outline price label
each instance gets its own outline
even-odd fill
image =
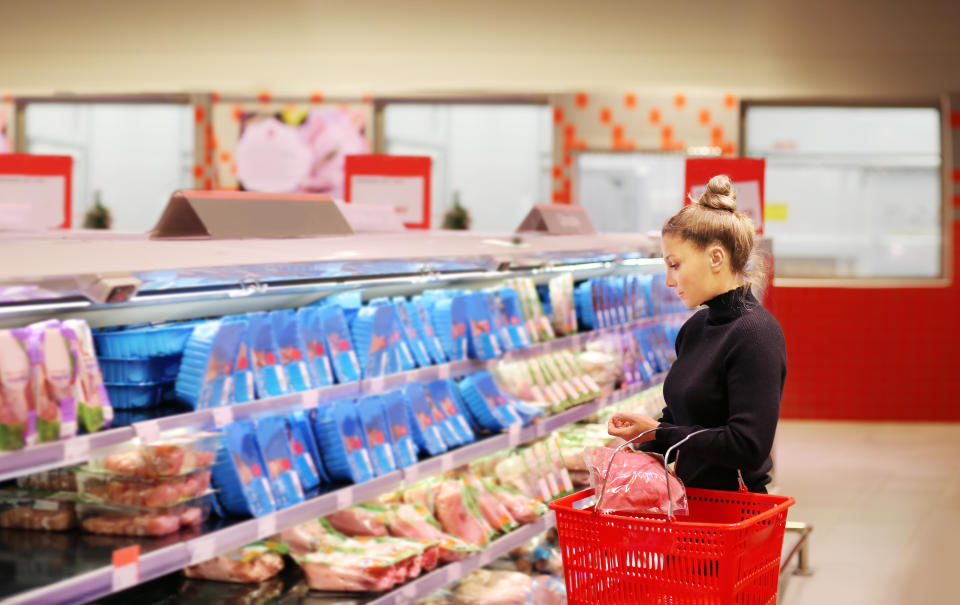
[[[451,375],[451,369],[450,364],[442,364],[437,367],[437,375],[438,379],[443,380],[449,379]]]
[[[404,478],[405,482],[409,483],[413,483],[417,481],[420,475],[418,466],[419,465],[415,464],[411,466],[403,469]]]
[[[349,488],[345,488],[338,491],[336,495],[337,509],[340,510],[350,507],[353,503],[354,497],[353,499],[352,489]]]
[[[139,439],[141,444],[151,443],[159,439],[159,434],[160,432],[158,423],[155,421],[144,421],[132,424],[136,435]]]
[[[264,517],[258,518],[257,529],[257,536],[259,540],[275,534],[277,522],[276,515],[272,513]]]
[[[190,544],[190,565],[195,565],[210,560],[216,556],[215,541],[213,538],[203,538],[194,540]]]
[[[303,410],[309,410],[317,408],[319,404],[319,391],[315,390],[310,390],[303,392],[301,402]]]
[[[383,377],[378,377],[372,378],[368,381],[368,386],[367,393],[379,393],[385,390],[386,379]]]
[[[112,556],[113,571],[112,576],[112,590],[116,592],[124,590],[139,584],[139,565],[140,545],[134,545],[129,547],[124,548],[113,551]]]
[[[220,406],[212,409],[214,426],[220,428],[233,422],[234,415],[233,414],[233,408],[228,406]]]
[[[462,577],[463,573],[461,564],[456,562],[448,565],[445,569],[445,579],[448,584],[458,580]]]
[[[520,444],[521,438],[521,431],[522,425],[519,423],[515,423],[509,427],[508,434],[509,443],[510,447],[515,447]]]
[[[74,438],[66,440],[63,444],[63,463],[72,464],[85,461],[89,458],[90,444],[89,438]]]
[[[441,457],[441,468],[442,472],[446,472],[451,470],[455,467],[454,462],[452,455],[447,454]]]

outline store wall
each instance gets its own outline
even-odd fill
[[[719,3],[691,1],[659,2],[626,0],[454,3],[431,0],[402,3],[379,0],[357,3],[292,0],[268,7],[252,0],[169,0],[158,4],[122,0],[4,2],[0,43],[0,93],[31,91],[105,92],[211,90],[248,93],[264,89],[304,94],[316,89],[374,93],[443,90],[577,91],[639,86],[669,89],[695,87],[746,94],[919,96],[960,89],[960,46],[956,42],[956,25],[960,20],[960,4],[952,0],[930,0],[920,3],[885,0],[870,2],[735,0]]]
[[[782,411],[785,418],[935,421],[960,421],[960,376],[956,355],[960,326],[960,286],[956,273],[960,263],[960,126],[960,94],[951,98],[952,111],[947,113],[949,150],[944,150],[947,163],[948,191],[952,205],[945,218],[952,233],[952,281],[948,287],[904,288],[828,288],[778,287],[775,292],[774,311],[783,328],[787,342],[788,372]]]

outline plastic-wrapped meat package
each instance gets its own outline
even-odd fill
[[[685,514],[687,510],[686,494],[682,482],[672,473],[665,473],[662,457],[656,454],[622,451],[615,456],[612,466],[610,460],[615,450],[605,447],[585,448],[584,457],[590,472],[591,486],[597,494],[603,484],[608,465],[611,465],[602,497],[601,512],[608,513],[614,512],[629,514],[668,514],[667,482],[670,481],[670,494],[673,501],[674,514]]]
[[[183,573],[189,578],[239,583],[253,583],[265,581],[273,577],[283,570],[284,564],[282,555],[287,552],[286,545],[269,542],[259,542],[186,568]]]
[[[518,491],[508,487],[496,485],[491,482],[485,482],[486,487],[499,501],[509,513],[511,517],[521,524],[530,524],[536,522],[546,511],[544,505],[533,499],[526,496]]]
[[[203,470],[176,477],[156,478],[149,479],[135,476],[95,472],[80,470],[76,472],[78,492],[82,498],[113,504],[132,506],[159,507],[174,505],[182,501],[201,496],[210,488],[211,470]]]
[[[392,536],[421,540],[434,540],[439,541],[439,560],[445,563],[462,560],[471,554],[480,550],[476,545],[467,542],[457,537],[442,532],[426,508],[416,505],[402,504],[390,511],[387,516],[387,525]]]
[[[35,441],[35,418],[30,414],[35,412],[34,394],[31,382],[31,363],[28,351],[29,347],[29,331],[21,330],[0,330],[0,451],[19,449]]]
[[[533,578],[533,593],[531,601],[532,605],[567,605],[567,599],[565,585],[563,579],[548,575],[540,575]]]
[[[435,496],[435,515],[445,532],[461,538],[470,543],[480,546],[485,546],[489,540],[493,531],[484,520],[475,503],[465,488],[457,481],[446,481],[438,487]]]
[[[145,513],[138,516],[116,515],[103,515],[83,519],[82,526],[86,531],[97,534],[135,536],[161,536],[173,533],[179,530],[181,524],[179,515],[175,514],[153,513]]]
[[[418,482],[411,486],[403,490],[401,499],[405,503],[421,506],[432,514],[435,514],[434,489],[440,482],[432,478]]]
[[[521,573],[504,571],[492,571],[481,569],[472,572],[462,579],[454,592],[454,604],[459,605],[526,605],[530,602],[533,592],[533,581],[531,577]]]
[[[292,556],[299,556],[325,548],[335,546],[342,542],[344,536],[333,530],[325,520],[312,520],[284,530],[277,538],[281,542],[286,543]]]
[[[469,494],[475,501],[484,519],[495,531],[508,532],[516,528],[518,524],[496,496],[487,490],[484,484],[471,472],[462,477],[463,482]]]
[[[308,584],[312,590],[352,592],[383,592],[391,589],[398,583],[406,580],[406,574],[398,569],[396,560],[385,557],[367,555],[344,549],[331,548],[324,551],[311,553],[299,558],[298,562],[303,569]]]
[[[200,432],[139,446],[135,449],[117,452],[100,459],[92,460],[88,466],[94,470],[104,470],[120,474],[135,475],[143,477],[167,477],[176,476],[211,466],[215,460],[220,441],[220,433],[208,432]]]
[[[362,506],[356,506],[338,511],[326,517],[327,521],[338,531],[349,536],[368,536],[381,537],[389,535],[383,520],[384,510],[378,508]]]
[[[75,527],[77,520],[74,507],[75,494],[67,492],[42,492],[11,489],[0,490],[0,527],[52,531],[63,531]]]
[[[28,326],[29,338],[29,353],[31,365],[31,378],[36,416],[36,436],[38,444],[77,435],[77,388],[75,371],[77,363],[61,330],[59,321],[52,320]]]

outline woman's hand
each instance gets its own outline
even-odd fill
[[[629,441],[641,433],[650,429],[658,428],[659,424],[656,420],[648,416],[640,414],[622,412],[618,412],[612,416],[608,423],[608,433],[613,436]],[[639,440],[639,442],[652,441],[655,437],[655,433],[650,433]]]

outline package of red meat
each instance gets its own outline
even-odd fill
[[[93,534],[159,537],[177,532],[182,527],[194,526],[206,520],[212,506],[211,493],[173,506],[160,507],[124,506],[90,502],[76,502],[76,511],[84,530]]]
[[[418,505],[400,504],[388,511],[386,521],[391,535],[398,537],[420,540],[439,541],[439,560],[444,563],[462,560],[475,552],[479,552],[480,548],[459,538],[445,533],[440,530],[439,525],[426,508]]]
[[[135,475],[125,475],[105,472],[82,470],[76,470],[77,491],[81,498],[88,501],[130,506],[160,507],[171,506],[202,495],[210,489],[211,469],[193,472],[173,477],[146,478]]]
[[[256,542],[238,550],[214,558],[183,570],[187,578],[239,583],[255,583],[264,581],[277,575],[284,567],[283,556],[288,550],[286,544],[273,542]]]
[[[0,528],[11,528],[53,531],[62,531],[73,528],[76,524],[76,518],[74,507],[75,494],[67,492],[51,492],[11,489],[0,490]]]
[[[363,536],[382,537],[388,535],[387,527],[384,523],[385,510],[377,507],[359,505],[340,510],[326,517],[327,521],[338,531],[348,536]]]
[[[92,459],[87,466],[88,470],[101,471],[152,478],[157,477],[174,477],[211,467],[215,461],[220,442],[220,433],[209,431],[191,433],[164,439],[134,448],[124,447],[102,458]]]
[[[614,457],[614,450],[606,447],[589,447],[584,449],[584,458],[590,473],[590,483],[596,495],[603,488],[600,512],[639,515],[650,514],[665,515],[669,514],[668,495],[668,481],[670,498],[673,502],[673,514],[684,515],[688,512],[686,495],[684,486],[674,473],[665,470],[662,455],[629,451],[619,451]]]

